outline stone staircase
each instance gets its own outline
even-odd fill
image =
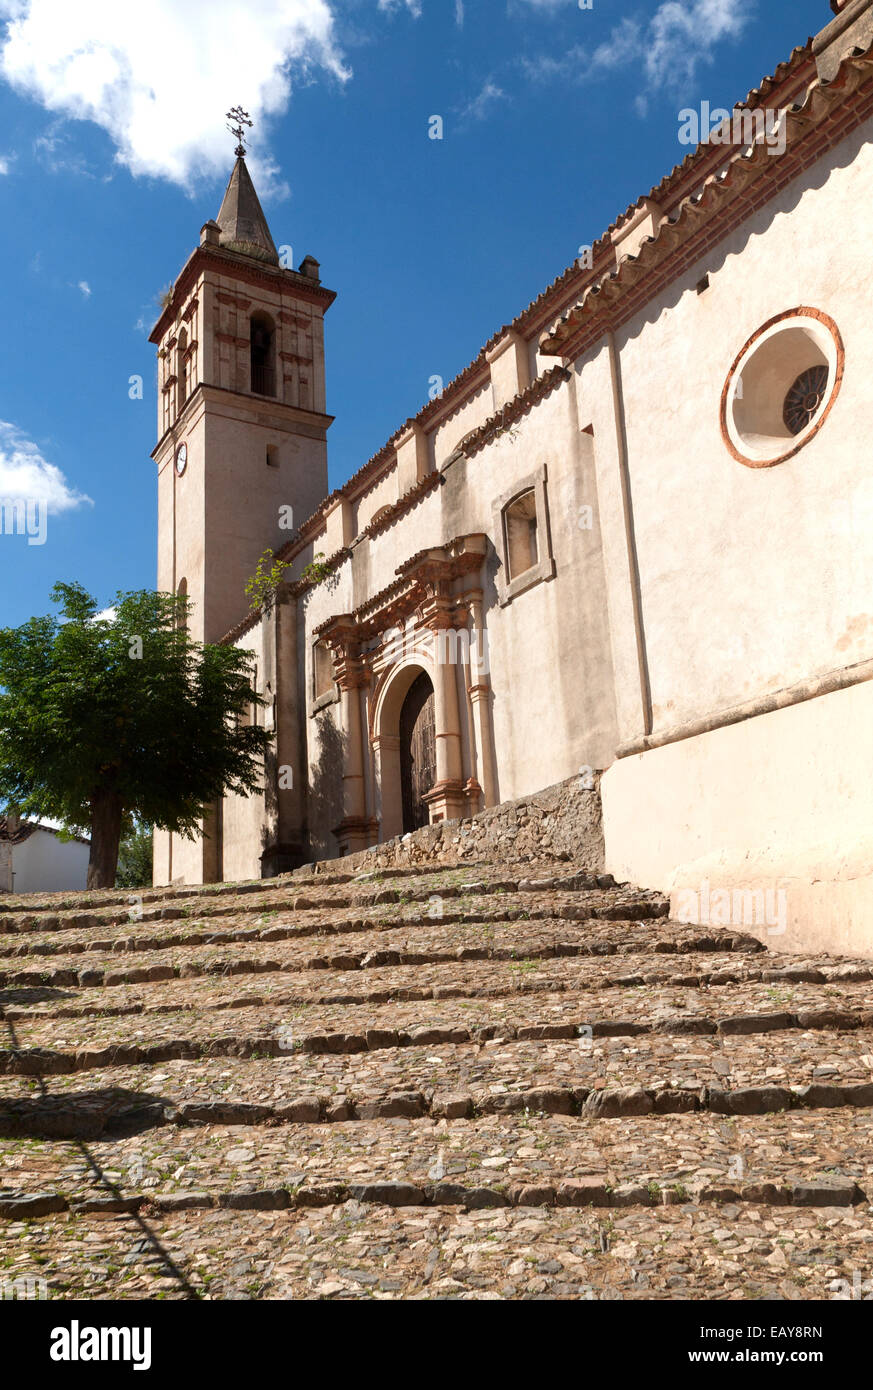
[[[362,1298],[810,1299],[848,1297],[873,1271],[873,962],[788,957],[737,930],[672,923],[665,900],[564,862],[428,865],[357,873],[344,861],[313,875],[195,888],[5,900],[0,912],[0,1281],[40,1277],[52,1298]]]

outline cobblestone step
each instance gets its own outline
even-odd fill
[[[583,915],[581,927],[576,910],[557,907],[547,913],[508,907],[498,913],[470,913],[423,923],[414,921],[321,923],[312,928],[284,925],[222,933],[189,931],[180,941],[146,938],[141,942],[127,937],[76,942],[74,951],[54,950],[57,942],[44,943],[32,953],[26,943],[7,958],[9,965],[0,974],[0,989],[30,986],[138,982],[143,971],[168,970],[176,974],[220,973],[230,966],[242,974],[247,960],[253,972],[272,959],[258,952],[268,942],[279,969],[295,963],[300,968],[352,969],[380,963],[413,964],[462,958],[512,958],[527,949],[531,956],[555,955],[607,956],[645,950],[658,954],[682,954],[695,951],[759,952],[761,945],[751,939],[722,933],[690,934],[675,927],[658,932],[649,920],[623,940],[614,921],[604,924]],[[49,958],[50,963],[23,971],[12,963],[32,955]],[[313,953],[313,938],[328,938],[328,951]],[[233,955],[215,956],[215,947],[241,946]],[[96,954],[104,959],[81,962],[82,954]],[[151,964],[137,958],[148,952]]]
[[[838,1281],[870,1274],[873,1231],[873,962],[779,954],[780,938],[740,927],[690,926],[668,920],[666,899],[566,865],[467,865],[370,877],[336,871],[247,884],[150,892],[132,905],[119,893],[41,902],[4,902],[0,922],[0,1217],[15,1262],[33,1259],[65,1296],[118,1297],[442,1297],[804,1298],[841,1296]]]
[[[168,1125],[208,1125],[317,1124],[402,1118],[421,1120],[446,1119],[460,1122],[485,1114],[564,1114],[588,1122],[631,1117],[705,1113],[733,1116],[848,1108],[869,1109],[873,1104],[873,1081],[800,1081],[791,1083],[709,1084],[697,1081],[670,1083],[585,1085],[570,1077],[562,1082],[531,1076],[498,1089],[498,1083],[478,1085],[455,1070],[445,1078],[445,1089],[410,1083],[379,1090],[371,1084],[367,1089],[328,1088],[314,1076],[303,1083],[292,1077],[262,1089],[273,1093],[269,1099],[243,1099],[197,1077],[169,1086],[163,1077],[125,1076],[122,1070],[97,1074],[89,1091],[64,1086],[65,1077],[55,1077],[50,1094],[26,1092],[23,1079],[18,1093],[0,1099],[0,1137],[89,1138]],[[244,1094],[256,1094],[259,1088],[250,1084]]]
[[[536,880],[491,876],[475,881],[447,881],[445,873],[416,877],[416,886],[407,889],[383,884],[354,888],[339,894],[321,889],[301,891],[280,878],[246,885],[223,885],[146,895],[134,894],[99,905],[90,911],[0,913],[0,935],[37,935],[128,926],[132,923],[206,919],[244,914],[250,917],[281,912],[300,914],[328,909],[332,913],[355,909],[406,907],[455,900],[464,902],[506,894],[569,899],[583,897],[592,906],[592,916],[635,918],[668,915],[669,901],[659,894],[616,884],[611,876],[579,872],[559,879]],[[339,876],[333,882],[350,883],[346,876]],[[257,902],[250,899],[253,892],[259,894]]]
[[[98,932],[91,926],[24,934],[10,944],[0,944],[0,958],[11,961],[22,957],[71,956],[90,954],[153,952],[179,947],[213,944],[231,945],[270,941],[294,941],[302,938],[343,936],[364,933],[391,933],[430,928],[436,920],[444,930],[458,924],[481,930],[520,921],[554,920],[567,923],[609,921],[643,921],[666,916],[665,903],[627,903],[621,908],[628,916],[616,916],[614,908],[591,901],[583,904],[555,901],[548,907],[532,907],[516,895],[505,895],[499,909],[490,911],[478,901],[464,910],[447,911],[433,903],[424,918],[407,907],[393,915],[373,908],[368,917],[348,918],[320,911],[295,914],[292,922],[287,912],[276,909],[259,913],[253,922],[235,910],[233,916],[243,925],[203,926],[208,914],[200,914],[182,929],[169,926],[145,935],[130,923],[114,924],[111,936]],[[731,937],[726,933],[699,933],[697,949],[720,949]],[[763,949],[757,941],[748,937],[743,948],[753,952]],[[619,942],[612,941],[612,954],[619,950]]]
[[[280,1010],[272,1031],[249,1035],[239,1029],[216,1037],[213,1023],[207,1037],[193,1038],[190,1018],[179,1021],[188,1025],[183,1036],[164,1031],[164,1036],[145,1044],[117,1041],[104,1045],[61,1050],[23,1045],[22,1030],[31,1036],[37,1029],[18,1030],[16,1049],[0,1049],[0,1075],[45,1076],[116,1066],[148,1066],[175,1060],[193,1060],[211,1057],[258,1058],[286,1058],[290,1053],[347,1055],[386,1049],[492,1043],[503,1046],[522,1041],[571,1040],[600,1056],[604,1049],[595,1047],[596,1039],[638,1038],[651,1033],[677,1037],[735,1037],[789,1031],[858,1032],[859,1046],[869,1049],[869,1069],[873,1074],[873,1035],[861,1036],[873,1028],[873,1009],[832,1008],[767,1012],[746,1012],[717,1016],[677,1012],[656,1017],[621,1018],[582,1013],[559,1020],[539,1018],[528,1022],[497,1021],[477,1023],[415,1024],[407,1028],[370,1027],[364,1032],[311,1032],[283,1021]]]
[[[738,1118],[701,1113],[626,1117],[594,1123],[577,1117],[535,1112],[484,1114],[459,1123],[444,1119],[428,1123],[406,1117],[315,1125],[203,1125],[144,1130],[124,1136],[94,1139],[87,1147],[68,1140],[0,1139],[0,1170],[4,1189],[33,1194],[47,1190],[62,1191],[70,1202],[104,1191],[127,1197],[152,1189],[184,1196],[188,1191],[290,1187],[351,1180],[401,1180],[423,1188],[441,1180],[479,1186],[514,1184],[555,1186],[569,1177],[595,1180],[613,1190],[627,1183],[694,1192],[759,1182],[784,1186],[794,1181],[848,1179],[867,1192],[873,1184],[873,1160],[869,1111],[844,1110],[837,1113],[796,1111]]]
[[[857,1297],[871,1225],[869,1208],[785,1208],[736,1204],[634,1208],[625,1212],[575,1208],[499,1207],[467,1211],[455,1206],[401,1207],[376,1206],[353,1199],[342,1205],[271,1212],[225,1208],[142,1215],[61,1215],[10,1227],[20,1268],[39,1268],[52,1298],[144,1300],[153,1298],[383,1300],[575,1299],[624,1301],[686,1299],[792,1300]]]
[[[438,1181],[421,1185],[397,1180],[329,1179],[323,1183],[268,1187],[247,1186],[235,1190],[138,1193],[125,1197],[102,1191],[71,1200],[58,1192],[28,1193],[7,1190],[0,1192],[0,1220],[36,1219],[68,1210],[74,1215],[132,1213],[151,1206],[157,1213],[217,1208],[269,1211],[337,1206],[351,1200],[377,1206],[400,1207],[457,1206],[467,1210],[514,1207],[557,1207],[618,1209],[699,1203],[747,1203],[808,1208],[843,1208],[867,1203],[867,1197],[853,1180],[841,1178],[701,1184],[690,1191],[684,1184],[652,1180],[646,1185],[628,1180],[614,1186],[595,1176],[590,1178],[557,1178],[552,1181],[472,1186],[459,1182]]]

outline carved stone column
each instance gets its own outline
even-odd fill
[[[400,754],[400,739],[398,735],[375,734],[372,739],[375,762],[375,775],[378,823],[381,827],[381,840],[388,840],[403,833],[403,815],[401,791]]]
[[[470,657],[468,692],[473,727],[472,734],[476,749],[483,808],[495,805],[499,801],[494,749],[488,635],[483,623],[483,597],[481,589],[468,592],[467,598],[470,606],[472,633]]]
[[[331,620],[322,630],[322,635],[332,654],[335,678],[340,690],[341,719],[343,732],[343,772],[342,776],[343,818],[333,830],[343,856],[367,848],[371,841],[371,828],[366,812],[363,732],[361,704],[361,691],[367,679],[360,657],[357,625],[352,617],[344,615]]]
[[[457,673],[463,650],[457,618],[467,613],[457,614],[445,595],[434,595],[427,607],[425,621],[432,634],[434,658],[433,665],[436,781],[433,788],[422,798],[429,805],[431,822],[462,817],[467,813],[468,804],[464,792]]]

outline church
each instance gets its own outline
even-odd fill
[[[598,789],[606,869],[621,880],[679,895],[719,889],[785,894],[785,949],[870,950],[873,945],[873,487],[869,425],[873,392],[869,215],[873,202],[873,0],[832,0],[833,16],[728,113],[722,135],[699,143],[620,216],[338,489],[328,493],[325,318],[335,297],[309,254],[296,269],[282,265],[240,147],[224,199],[177,278],[151,336],[158,353],[158,589],[187,594],[195,639],[236,644],[250,653],[264,705],[249,712],[275,733],[261,794],[215,805],[196,841],[157,832],[154,883],[197,883],[275,875],[313,860],[354,854],[439,821],[456,821],[574,778]],[[245,588],[267,548],[284,564],[281,583],[253,610]]]

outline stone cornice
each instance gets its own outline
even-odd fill
[[[513,398],[497,412],[461,440],[452,457],[460,455],[470,459],[529,412],[531,408],[549,395],[571,376],[570,371],[559,363],[539,377],[528,387]]]
[[[169,325],[177,316],[179,309],[201,274],[210,270],[254,287],[268,286],[282,294],[320,305],[325,313],[337,295],[311,278],[291,269],[252,260],[244,255],[216,246],[206,245],[197,247],[190,255],[173,287],[171,296],[149,335],[149,342],[158,343]]]
[[[347,615],[331,616],[315,629],[316,635],[329,637],[330,632],[355,633],[359,643],[394,625],[421,608],[426,625],[436,627],[454,626],[450,611],[458,609],[458,601],[464,597],[450,591],[455,579],[479,572],[485,558],[488,542],[483,532],[457,537],[443,546],[431,547],[417,553],[397,567],[398,579]],[[457,610],[456,617],[461,621],[465,615]]]
[[[151,454],[151,458],[156,458],[168,436],[183,433],[182,423],[193,402],[212,399],[219,402],[223,400],[243,402],[248,413],[254,405],[282,415],[288,423],[307,425],[320,433],[327,431],[335,417],[288,405],[277,398],[232,390],[201,381],[197,383],[176,419],[161,436]],[[169,384],[169,377],[163,389]]]

